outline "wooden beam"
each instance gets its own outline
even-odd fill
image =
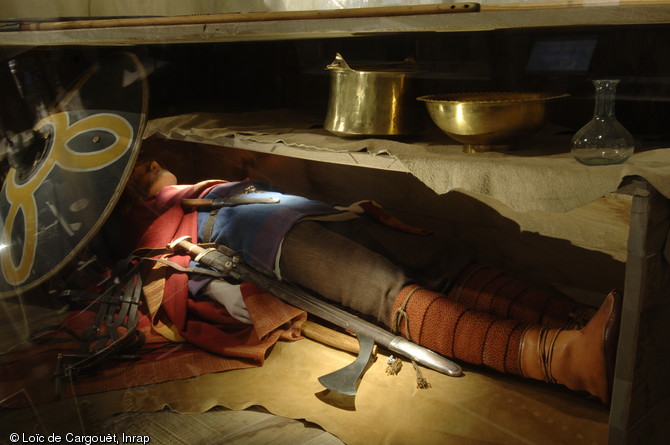
[[[670,270],[663,254],[665,241],[670,230],[668,201],[649,186],[647,194],[643,192],[634,197],[631,217],[628,260],[627,260],[621,332],[619,340],[610,422],[609,443],[613,445],[633,443],[661,443],[670,433],[670,425],[666,422],[670,397],[670,385],[666,377],[670,374],[670,352],[667,347],[667,339],[670,335],[667,319],[670,314],[670,301],[667,296],[670,285]]]

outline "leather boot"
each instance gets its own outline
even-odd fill
[[[566,330],[559,328],[548,328],[540,326],[532,326],[527,328],[521,340],[520,351],[521,370],[523,376],[552,383],[561,384],[572,390],[585,391],[598,398],[605,403],[609,403],[612,387],[616,352],[620,323],[622,298],[620,291],[612,291],[590,321],[581,329]]]

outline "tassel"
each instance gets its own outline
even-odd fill
[[[391,356],[388,357],[387,362],[386,374],[389,375],[397,375],[402,367],[402,360],[391,355]]]
[[[412,361],[417,377],[417,388],[420,389],[427,389],[431,387],[431,384],[423,377],[421,369],[419,367],[413,359]]]

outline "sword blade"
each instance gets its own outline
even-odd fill
[[[454,377],[462,375],[462,368],[456,363],[433,351],[394,334],[376,325],[362,319],[346,311],[313,296],[299,289],[270,277],[244,264],[238,263],[235,267],[239,274],[239,278],[253,283],[279,298],[283,301],[350,331],[372,338],[374,342],[392,351],[402,355],[441,373]]]
[[[305,291],[279,280],[238,261],[234,261],[233,257],[213,248],[207,251],[203,248],[192,243],[185,237],[172,242],[168,247],[174,249],[178,247],[197,257],[199,262],[224,272],[241,281],[247,281],[257,285],[287,303],[330,322],[340,327],[371,338],[378,344],[441,373],[454,377],[462,375],[462,368],[456,363],[433,351],[394,334],[374,324],[364,320],[344,310],[311,295]]]

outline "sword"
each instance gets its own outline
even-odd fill
[[[191,237],[185,236],[172,241],[167,247],[172,250],[182,250],[189,253],[195,261],[221,272],[223,276],[229,276],[237,280],[250,282],[264,289],[283,301],[345,329],[355,332],[360,339],[368,338],[375,343],[444,374],[456,377],[463,373],[459,365],[433,351],[412,342],[311,295],[304,291],[244,264],[236,253],[224,246],[205,248],[190,242]],[[342,393],[351,395],[355,394],[355,384],[352,388],[351,380],[343,390],[340,379],[325,382],[320,380],[324,386]],[[366,361],[358,374],[362,373]],[[335,387],[330,388],[325,383]]]

